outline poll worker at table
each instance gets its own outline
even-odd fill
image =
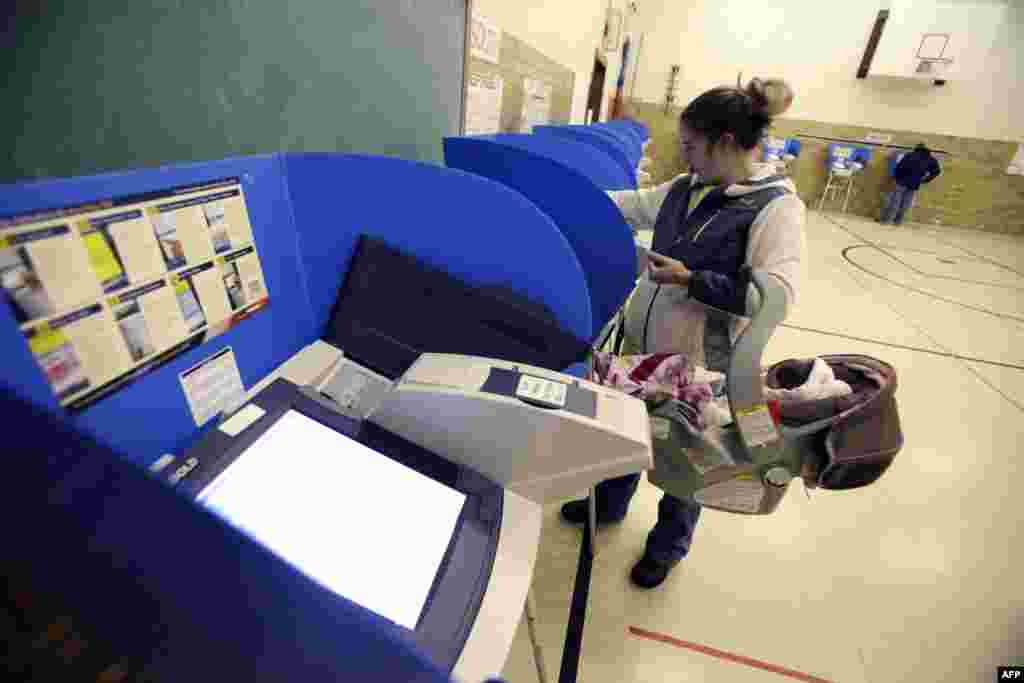
[[[785,285],[789,308],[796,301],[805,254],[805,208],[791,179],[776,174],[772,165],[757,163],[758,147],[774,117],[791,105],[794,93],[785,81],[754,79],[744,87],[720,87],[707,91],[689,103],[680,116],[679,129],[682,157],[689,162],[690,172],[651,189],[609,193],[633,229],[654,229],[654,243],[638,285],[627,306],[623,352],[627,354],[656,353],[684,353],[696,364],[724,373],[732,345],[741,330],[731,315],[716,312],[704,306],[744,314],[746,290],[739,272],[745,265],[777,276]],[[660,502],[657,524],[649,534],[643,558],[633,567],[631,578],[639,587],[652,588],[661,584],[672,568],[687,555],[700,513],[699,504],[666,494]],[[622,521],[641,477],[633,475],[602,482],[597,488],[598,525]],[[582,524],[587,514],[587,500],[565,503],[561,514],[569,522]]]

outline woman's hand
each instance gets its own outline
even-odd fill
[[[692,273],[684,263],[651,251],[647,255],[649,263],[649,276],[651,281],[660,284],[673,284],[688,287]]]

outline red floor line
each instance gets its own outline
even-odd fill
[[[832,681],[750,658],[691,642],[677,639],[670,636],[630,626],[629,631],[635,636],[695,651],[721,659],[775,673],[809,683],[833,683]]]

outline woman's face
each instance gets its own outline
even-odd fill
[[[706,179],[713,179],[717,174],[717,169],[707,137],[690,128],[686,123],[681,123],[679,131],[680,135],[680,149],[683,160],[689,163],[691,171]]]

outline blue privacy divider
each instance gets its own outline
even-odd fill
[[[0,411],[7,427],[5,472],[10,483],[0,503],[0,512],[8,522],[0,556],[10,597],[17,593],[30,621],[44,625],[59,614],[89,641],[87,652],[69,665],[58,647],[43,647],[37,638],[12,638],[5,649],[9,661],[31,662],[36,671],[51,670],[52,676],[35,676],[37,680],[97,680],[100,668],[117,662],[129,681],[144,669],[146,681],[244,681],[248,683],[295,680],[311,683],[354,681],[445,683],[451,680],[419,651],[400,627],[316,583],[226,521],[128,463],[124,453],[101,444],[15,396],[0,392]]]
[[[155,191],[231,177],[240,178],[269,297],[269,305],[216,338],[186,352],[80,412],[66,415],[77,429],[89,433],[139,464],[148,464],[167,451],[184,447],[198,432],[177,374],[225,347],[232,347],[244,385],[251,386],[316,337],[307,292],[301,274],[292,214],[278,156],[265,155],[13,185],[0,186],[0,213],[6,216]],[[4,359],[2,387],[53,413],[65,415],[34,359],[8,305],[0,301],[0,354]]]
[[[426,263],[444,269],[474,285],[504,285],[549,308],[564,329],[586,340],[593,323],[584,273],[571,246],[550,218],[522,195],[493,180],[449,168],[391,158],[320,153],[287,155],[285,162],[302,257],[308,280],[317,335],[322,333],[360,234],[372,235]]]
[[[604,123],[606,123],[606,125],[627,127],[634,131],[641,142],[646,141],[649,137],[649,131],[646,125],[641,122],[631,118],[622,118],[620,119],[614,119]]]
[[[619,161],[613,158],[600,149],[586,143],[567,137],[547,135],[499,134],[491,136],[478,136],[479,138],[492,140],[528,151],[551,159],[577,171],[583,175],[599,188],[608,191],[632,189],[630,177]]]
[[[627,173],[630,179],[630,189],[635,189],[637,185],[636,176],[636,168],[639,157],[634,161],[630,160],[632,155],[627,150],[628,145],[621,139],[605,131],[588,126],[550,125],[552,126],[536,126],[532,129],[537,136],[559,136],[587,144],[599,149],[617,161]]]
[[[547,306],[566,330],[587,340],[593,328],[587,282],[572,247],[551,219],[520,194],[492,180],[450,169],[396,159],[332,154],[289,154],[239,158],[0,187],[0,216],[8,216],[231,178],[240,178],[269,296],[269,305],[216,338],[186,352],[76,414],[61,408],[35,361],[8,305],[0,302],[0,353],[4,359],[0,387],[64,419],[139,464],[148,464],[166,452],[180,452],[204,430],[197,430],[178,378],[179,372],[229,346],[233,349],[244,385],[250,387],[310,342],[320,337],[360,233],[378,236],[411,255],[473,283],[501,285]]]
[[[642,155],[642,146],[644,141],[638,128],[623,120],[614,120],[612,121],[590,124],[595,128],[609,132],[624,138],[630,145],[633,148],[634,152]]]
[[[541,136],[480,136],[446,138],[444,143],[446,163],[450,166],[491,178],[519,191],[552,218],[571,244],[583,269],[589,289],[594,323],[586,338],[593,340],[626,299],[635,282],[637,261],[632,233],[617,207],[583,170],[595,155],[581,150],[584,146],[553,136],[547,140]]]
[[[604,124],[592,124],[589,128],[605,136],[613,139],[622,148],[631,164],[635,166],[642,156],[642,144],[632,130],[620,127],[610,127]]]

